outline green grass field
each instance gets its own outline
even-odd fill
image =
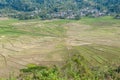
[[[25,67],[25,65],[32,63],[44,65],[56,64],[57,63],[64,60],[65,57],[69,54],[69,50],[73,49],[73,53],[77,51],[79,55],[80,54],[91,64],[89,65],[98,66],[102,66],[100,67],[112,65],[115,66],[120,66],[120,38],[120,20],[113,19],[113,18],[109,16],[105,16],[105,17],[92,18],[84,17],[80,20],[62,20],[64,19],[58,20],[43,20],[45,21],[39,20],[28,20],[4,19],[0,20],[0,56],[1,54],[0,58],[0,69],[0,76],[9,75],[4,72],[15,71]],[[5,56],[8,64],[7,68],[5,68],[5,63],[2,56]],[[47,61],[46,63],[43,61]]]

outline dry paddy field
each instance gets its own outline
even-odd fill
[[[76,53],[80,54],[85,57],[85,58],[91,65],[100,66],[103,68],[110,65],[116,66],[120,66],[120,20],[113,19],[112,17],[106,16],[107,17],[93,18],[81,18],[83,19],[77,21],[75,20],[43,20],[45,21],[37,20],[25,20],[27,21],[5,18],[1,18],[0,21],[0,77],[4,77],[9,75],[11,72],[18,73],[19,73],[19,69],[27,67],[29,64],[48,65],[46,66],[55,65],[62,65],[62,64],[69,53],[71,49],[73,53],[78,52]]]

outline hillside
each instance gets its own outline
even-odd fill
[[[39,17],[43,19],[60,18],[73,18],[81,16],[97,16],[108,15],[112,14],[110,15],[120,14],[120,1],[118,0],[0,0],[0,10],[1,16],[9,16],[7,15],[17,18],[24,19],[33,18],[37,18]]]

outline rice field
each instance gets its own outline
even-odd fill
[[[106,17],[92,18],[85,17],[80,20],[62,20],[64,19],[47,20],[41,21],[43,20],[19,20],[15,19],[5,18],[0,19],[0,70],[0,77],[2,77],[6,76],[10,73],[12,72],[19,73],[19,69],[26,67],[29,64],[48,65],[58,64],[60,65],[64,60],[70,52],[72,50],[73,53],[77,53],[82,55],[90,64],[90,65],[97,66],[102,66],[100,67],[112,65],[115,66],[119,66],[120,62],[120,20],[113,19],[113,18],[109,16],[104,16]]]

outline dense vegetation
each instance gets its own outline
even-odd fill
[[[120,14],[120,1],[118,0],[0,0],[0,10],[1,16],[7,16],[5,15],[9,16],[8,15],[16,18],[23,19],[41,18],[43,19],[60,18],[73,18],[71,19],[75,18],[79,19],[80,16],[92,16],[97,17],[95,16],[109,15],[113,15]]]

